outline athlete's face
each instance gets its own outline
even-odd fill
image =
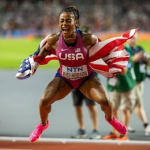
[[[77,22],[76,21],[73,13],[69,12],[62,12],[60,15],[59,20],[59,24],[60,30],[61,30],[63,35],[65,36],[69,36],[73,33],[75,32]]]

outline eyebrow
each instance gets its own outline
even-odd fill
[[[60,20],[73,20],[71,18],[63,19],[65,18],[60,18]]]

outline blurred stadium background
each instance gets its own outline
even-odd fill
[[[51,33],[59,32],[58,23],[58,17],[61,10],[67,6],[72,5],[77,6],[80,12],[80,26],[87,25],[90,27],[93,33],[103,40],[115,36],[120,36],[123,32],[133,28],[139,28],[139,44],[144,47],[147,52],[150,53],[150,0],[81,0],[7,0],[0,0],[0,136],[28,136],[32,130],[34,125],[35,125],[39,122],[38,109],[38,102],[43,90],[47,84],[54,76],[58,65],[57,61],[51,62],[45,66],[39,66],[43,70],[38,70],[34,77],[25,81],[17,81],[15,78],[15,74],[21,63],[21,61],[29,55],[35,52],[42,38]],[[52,121],[50,130],[45,132],[43,136],[48,137],[61,137],[68,138],[76,132],[77,126],[74,110],[72,104],[71,95],[69,95],[64,101],[54,104],[52,114],[50,118]],[[130,124],[138,131],[134,134],[130,135],[133,140],[150,140],[150,137],[145,137],[142,125],[134,113]],[[149,81],[146,80],[144,95],[146,112],[148,116],[148,120],[150,120],[149,109],[150,104],[149,99]],[[100,131],[103,135],[107,134],[110,128],[104,120],[102,112],[99,109],[101,121],[99,121],[100,127]],[[90,132],[91,126],[87,109],[84,106],[85,112],[85,125],[87,122],[87,130]],[[101,77],[101,81],[105,85],[106,81],[105,77]]]
[[[103,40],[115,36],[121,36],[122,32],[134,28],[139,28],[139,43],[150,53],[149,47],[150,35],[150,4],[149,0],[111,0],[82,0],[82,2],[79,0],[74,1],[72,0],[8,0],[0,0],[0,63],[0,68],[17,68],[21,61],[30,54],[31,54],[36,50],[41,39],[50,33],[54,33],[59,31],[58,24],[58,16],[62,9],[66,6],[73,5],[77,6],[80,12],[80,26],[88,25],[91,29],[93,33]],[[51,64],[43,67],[43,68],[52,67],[58,67],[58,63],[49,63]]]

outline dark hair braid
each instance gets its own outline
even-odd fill
[[[67,8],[71,8],[75,16],[75,19],[78,20],[79,20],[80,14],[79,16],[79,11],[76,6],[71,6]]]

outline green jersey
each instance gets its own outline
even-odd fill
[[[119,74],[114,77],[115,78],[109,79],[108,78],[107,85],[107,89],[110,91],[116,90],[118,92],[127,92],[134,88],[136,84],[136,77],[135,77],[133,65],[134,65],[132,61],[132,57],[130,56],[128,64],[128,70],[126,74],[125,75],[121,75]]]
[[[144,81],[146,77],[147,67],[147,65],[145,61],[141,60],[135,63],[134,64],[134,70],[136,78],[136,81],[139,82]],[[126,51],[130,53],[131,57],[132,56],[141,51],[145,52],[143,48],[140,46],[136,46],[135,48],[131,47],[128,45],[125,46]]]

